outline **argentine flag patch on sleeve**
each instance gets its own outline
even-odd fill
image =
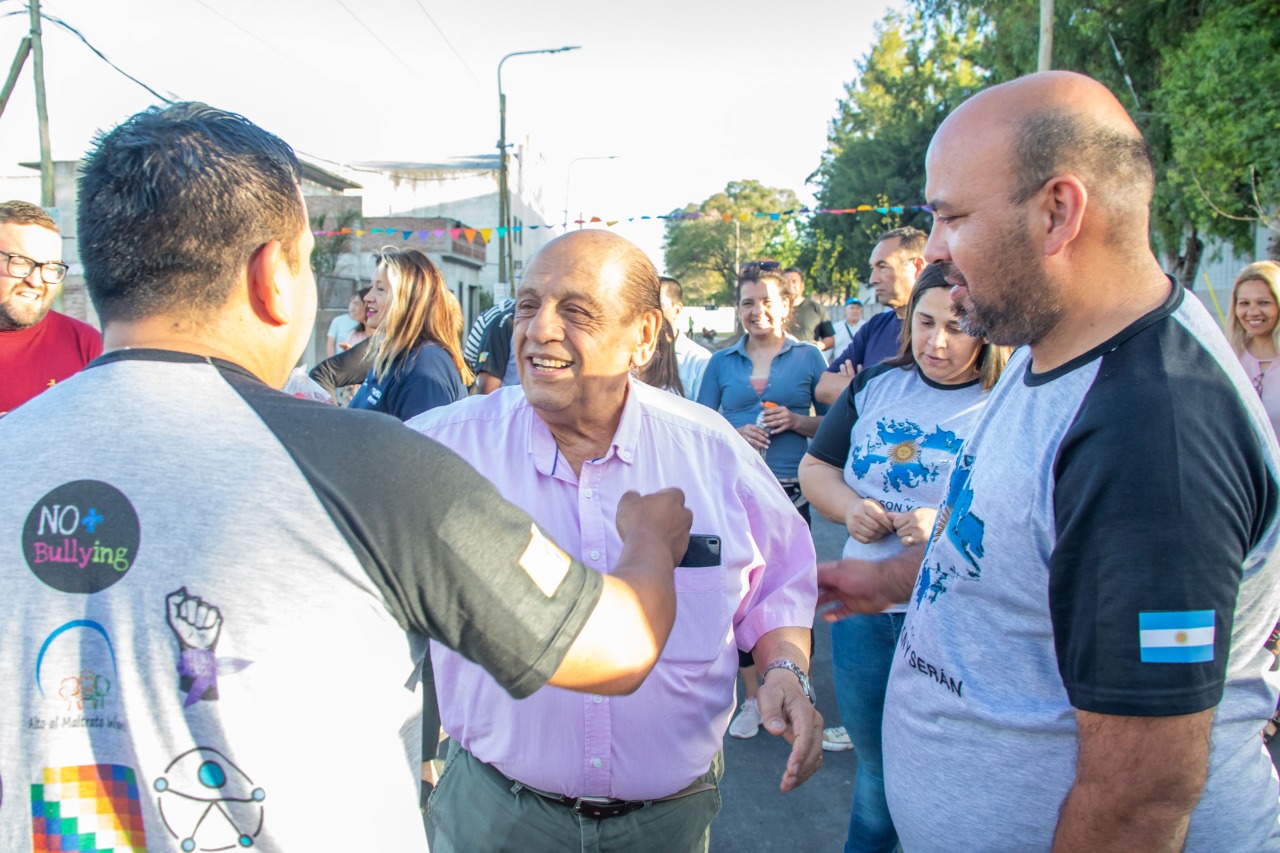
[[[1208,662],[1214,660],[1215,614],[1213,610],[1190,611],[1139,612],[1140,660],[1144,663],[1189,663]]]

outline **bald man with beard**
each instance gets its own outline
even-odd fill
[[[884,746],[889,805],[905,850],[1274,850],[1280,847],[1276,777],[1259,734],[1276,703],[1278,681],[1265,645],[1280,609],[1280,575],[1277,571],[1277,448],[1258,400],[1208,312],[1163,273],[1149,246],[1149,209],[1154,181],[1147,145],[1117,100],[1098,82],[1074,73],[1049,71],[993,87],[965,102],[938,129],[927,154],[927,197],[936,217],[925,258],[944,266],[965,331],[1000,344],[1019,346],[956,464],[931,542],[891,564],[849,560],[819,568],[830,619],[911,598],[886,700]]]

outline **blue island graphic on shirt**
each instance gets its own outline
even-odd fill
[[[931,548],[919,573],[913,598],[917,609],[927,596],[929,602],[935,602],[939,595],[946,592],[951,578],[960,577],[971,580],[980,580],[982,571],[980,561],[984,554],[983,540],[985,525],[981,518],[972,512],[973,493],[970,483],[974,456],[966,454],[961,456],[951,474],[946,495],[940,508],[932,537]],[[938,540],[943,535],[965,564],[944,567],[939,561],[929,561]]]
[[[951,455],[957,451],[961,441],[954,432],[938,427],[928,434],[917,424],[911,421],[880,420],[864,445],[860,442],[852,448],[850,463],[854,477],[864,481],[875,467],[882,468],[885,492],[899,492],[937,479]],[[923,450],[938,450],[946,454],[932,461],[921,456]]]

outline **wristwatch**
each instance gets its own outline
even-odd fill
[[[780,658],[769,663],[762,671],[759,677],[760,686],[764,684],[765,678],[770,671],[780,668],[788,670],[795,674],[800,683],[803,694],[816,706],[816,698],[808,675],[798,666],[788,659]]]

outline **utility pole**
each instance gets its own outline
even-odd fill
[[[2,115],[11,96],[19,75],[31,48],[31,40],[29,36],[22,39],[12,64],[8,78],[0,95],[0,115]]]
[[[1038,66],[1038,71],[1047,71],[1052,69],[1053,24],[1054,20],[1054,0],[1040,0],[1040,32]]]
[[[31,28],[30,36],[32,49],[36,96],[36,102],[41,148],[41,205],[47,208],[55,207],[54,177],[52,165],[44,75],[41,21],[39,0],[30,0],[29,5]]]

